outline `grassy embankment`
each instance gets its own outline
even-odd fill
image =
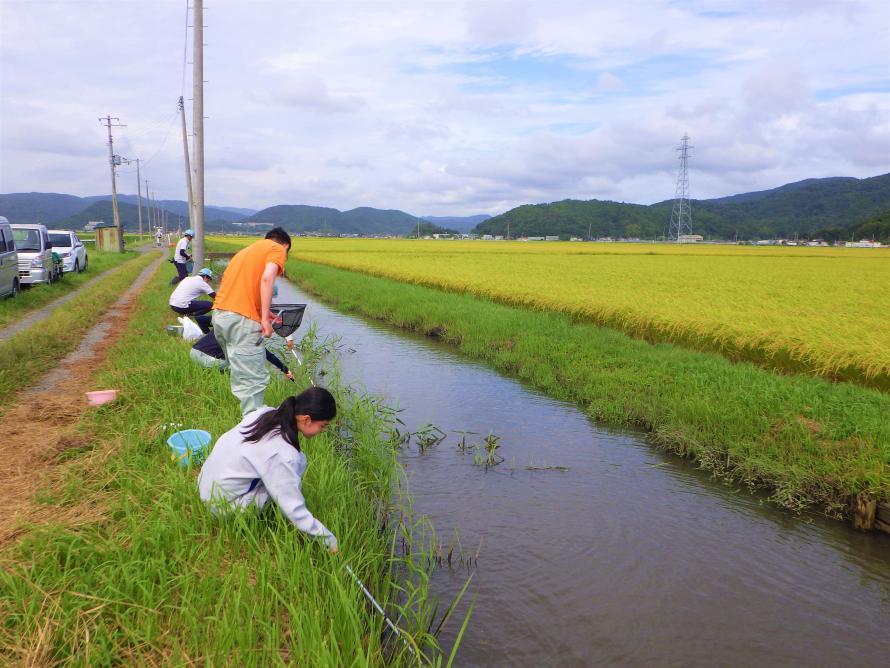
[[[121,295],[129,287],[144,268],[158,257],[153,254],[146,254],[133,258],[69,301],[53,310],[46,319],[20,332],[0,343],[0,367],[5,371],[0,377],[0,402],[12,394],[39,379],[40,375],[54,366],[68,353],[75,349],[88,329],[101,319],[102,315]]]
[[[732,362],[716,354],[692,351],[665,344],[653,345],[608,328],[577,322],[565,314],[514,308],[484,300],[291,259],[288,266],[291,279],[346,311],[360,313],[455,344],[465,353],[516,376],[555,397],[573,401],[594,418],[609,425],[638,427],[648,432],[651,441],[671,451],[694,458],[705,467],[733,480],[772,490],[774,502],[794,510],[816,505],[832,514],[844,514],[848,495],[867,492],[882,500],[890,500],[890,396],[849,383],[836,383],[800,375],[783,375],[746,363]]]
[[[427,630],[431,617],[422,542],[415,542],[414,560],[392,554],[393,536],[379,524],[389,509],[398,469],[392,445],[378,438],[393,418],[372,400],[329,385],[338,398],[339,416],[327,433],[302,444],[310,463],[303,486],[309,508],[339,537],[340,553],[335,555],[294,529],[277,511],[214,520],[197,497],[195,471],[178,467],[169,460],[164,425],[172,422],[208,430],[215,438],[240,420],[237,403],[229,392],[228,376],[189,363],[187,342],[167,336],[164,327],[174,321],[166,305],[169,292],[166,272],[159,272],[141,297],[127,335],[111,350],[98,385],[120,388],[118,401],[86,415],[79,426],[89,444],[61,455],[71,458],[65,475],[38,496],[47,504],[81,504],[98,519],[74,530],[63,526],[33,527],[21,544],[5,548],[0,584],[0,654],[11,662],[47,665],[279,665],[340,666],[414,663],[399,641],[381,642],[384,625],[342,567],[347,561],[379,600],[399,598],[404,624],[432,660],[444,662]],[[296,386],[275,376],[265,397],[273,405],[308,382],[304,378]]]
[[[69,272],[64,273],[62,280],[49,285],[37,285],[26,288],[13,299],[6,299],[0,300],[0,328],[10,325],[17,319],[38,308],[76,289],[105,271],[136,257],[136,252],[114,253],[99,252],[94,250],[89,253],[88,269],[84,272],[79,273]]]
[[[672,343],[696,350],[713,351],[735,360],[751,361],[765,368],[810,374],[890,391],[890,318],[885,307],[887,286],[890,282],[890,251],[881,249],[781,248],[652,244],[610,244],[318,239],[299,239],[296,252],[301,259],[429,287],[481,297],[512,306],[567,314],[576,320],[610,327],[647,341]]]

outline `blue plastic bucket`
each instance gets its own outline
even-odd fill
[[[186,466],[190,464],[192,456],[201,455],[211,442],[211,434],[207,431],[196,429],[189,429],[174,433],[167,439],[167,443],[173,451],[171,455],[171,460],[177,462],[182,466]]]

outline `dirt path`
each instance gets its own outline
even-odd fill
[[[66,471],[64,452],[71,449],[88,449],[89,453],[80,458],[89,457],[89,466],[99,466],[111,450],[90,449],[93,444],[90,438],[74,431],[80,416],[89,409],[84,394],[92,385],[96,369],[106,359],[107,351],[126,330],[136,305],[136,299],[167,255],[163,255],[145,268],[126,292],[106,312],[105,317],[88,331],[76,349],[64,358],[57,367],[45,375],[39,384],[19,393],[0,419],[0,499],[4,511],[0,516],[0,546],[24,533],[28,524],[52,521],[74,524],[95,519],[104,513],[105,506],[100,499],[82,499],[76,504],[56,505],[35,501],[35,492],[46,487],[47,483],[61,478]]]
[[[84,290],[89,288],[112,272],[123,266],[123,264],[119,264],[101,273],[74,290],[33,311],[29,312],[16,322],[0,329],[0,343],[22,331],[47,318],[53,310],[73,299]],[[157,249],[149,244],[135,249],[140,253],[145,253]]]

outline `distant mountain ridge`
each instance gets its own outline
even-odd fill
[[[737,239],[792,238],[796,235],[806,237],[825,228],[850,229],[890,209],[890,173],[868,178],[835,177],[800,181],[769,190],[707,200],[691,200],[693,232],[711,238]],[[667,234],[673,202],[669,200],[648,206],[600,200],[565,200],[548,204],[522,205],[479,224],[474,231],[480,234],[505,235],[509,226],[509,236],[537,236],[634,238],[655,239]]]
[[[54,193],[32,193],[0,194],[0,214],[6,217],[13,223],[31,223],[38,222],[62,228],[62,223],[69,219],[81,219],[80,215],[97,202],[108,202],[108,211],[111,211],[111,195],[104,195],[84,197]],[[210,223],[239,221],[254,213],[254,209],[206,206],[205,211],[205,221]],[[177,200],[160,200],[157,204],[172,215],[188,217],[188,202]],[[119,205],[131,203],[136,211],[137,196],[133,194],[118,194]],[[146,218],[147,200],[143,196],[142,201],[144,222]],[[110,214],[104,221],[110,223],[111,219]],[[168,222],[176,223],[176,217],[171,221],[168,215]],[[87,220],[94,220],[102,218],[90,218]]]
[[[486,214],[467,216],[460,217],[456,216],[421,216],[422,219],[440,227],[453,229],[459,232],[466,233],[472,231],[475,226],[491,218],[491,216]]]
[[[415,216],[400,210],[360,207],[343,212],[335,208],[306,205],[277,205],[257,211],[233,207],[205,207],[205,222],[207,231],[261,231],[268,226],[280,226],[292,233],[304,234],[413,235],[419,228],[425,234],[423,223],[464,232],[472,230],[480,234],[520,236],[602,237],[655,239],[666,235],[674,201],[645,205],[593,199],[522,205],[492,218],[483,214],[472,216]],[[692,200],[693,232],[710,238],[747,239],[810,237],[841,238],[867,230],[884,231],[890,204],[890,173],[868,178],[837,177],[802,180],[772,189],[705,200]],[[55,193],[0,193],[0,213],[14,222],[44,222],[55,227],[81,228],[89,219],[111,221],[110,196],[79,197]],[[125,229],[136,230],[135,195],[120,195],[118,202]],[[168,211],[168,225],[175,227],[187,214],[186,202],[165,199],[158,204]],[[143,207],[143,227],[148,230],[147,213]]]

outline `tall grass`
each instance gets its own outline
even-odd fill
[[[852,384],[771,372],[746,363],[734,363],[714,354],[692,351],[665,344],[652,345],[607,328],[578,322],[562,314],[507,307],[487,301],[314,264],[291,260],[288,264],[289,275],[305,288],[336,304],[341,310],[359,313],[456,344],[464,353],[487,362],[554,396],[575,402],[592,417],[607,424],[644,429],[653,443],[694,459],[716,473],[750,485],[771,489],[775,503],[795,510],[815,505],[834,515],[845,514],[848,496],[862,492],[890,501],[890,396]]]
[[[367,239],[299,239],[293,254],[300,259],[430,287],[487,298],[500,303],[565,314],[579,320],[616,328],[632,336],[655,342],[669,342],[700,350],[714,351],[732,359],[751,361],[768,368],[798,372],[890,390],[890,319],[885,308],[886,286],[890,284],[890,251],[878,249],[774,248],[727,246],[700,247],[642,244],[610,244],[371,240]]]
[[[380,435],[390,427],[379,402],[337,385],[328,385],[338,400],[339,416],[326,433],[302,443],[310,463],[303,485],[308,507],[339,537],[340,553],[332,556],[323,545],[298,532],[275,508],[215,520],[197,497],[195,469],[181,468],[170,462],[164,425],[172,423],[209,430],[215,438],[241,420],[236,400],[230,394],[228,376],[188,362],[188,343],[168,337],[163,327],[173,320],[166,306],[169,290],[166,276],[158,274],[141,298],[127,338],[112,350],[100,381],[119,388],[119,400],[84,417],[79,430],[91,437],[89,446],[72,457],[66,476],[39,494],[46,504],[101,506],[101,519],[76,529],[60,526],[32,527],[25,541],[4,551],[0,582],[0,655],[12,662],[32,661],[50,665],[294,665],[317,666],[416,664],[418,659],[400,642],[387,639],[381,617],[372,610],[343,567],[347,562],[398,622],[422,663],[445,663],[430,629],[434,604],[428,589],[429,572],[420,543],[416,556],[404,557],[394,550],[394,534],[381,528],[394,510],[392,493],[399,475],[394,449]],[[267,404],[275,405],[296,387],[276,377],[266,395]],[[405,530],[413,530],[414,522],[405,518]]]

